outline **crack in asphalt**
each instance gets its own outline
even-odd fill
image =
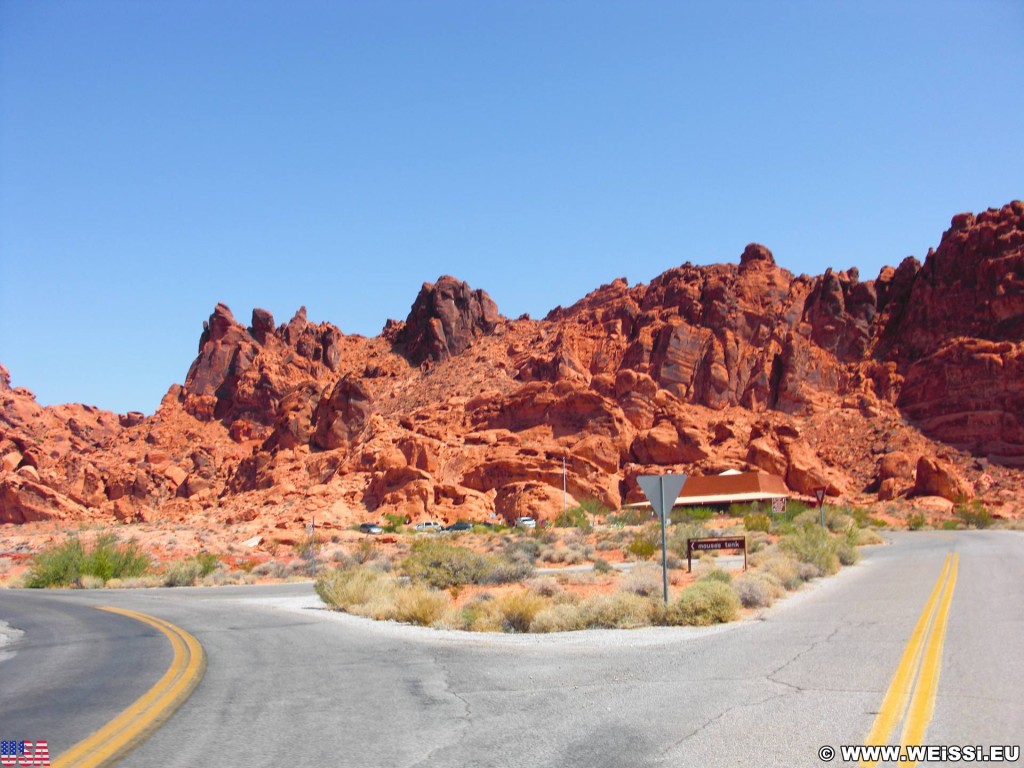
[[[444,750],[457,743],[472,725],[472,708],[470,703],[463,694],[459,693],[454,687],[451,680],[451,672],[446,662],[438,656],[431,656],[428,661],[441,672],[441,679],[444,689],[443,693],[458,701],[461,705],[462,713],[452,719],[460,723],[459,731],[449,740],[432,748],[423,758],[411,764],[410,768],[430,765],[434,756]]]
[[[837,626],[826,637],[813,641],[786,661],[765,675],[765,679],[773,683],[791,688],[797,691],[802,692],[809,690],[798,685],[783,680],[777,679],[777,675],[807,654],[820,646],[828,643],[835,638],[842,628]]]

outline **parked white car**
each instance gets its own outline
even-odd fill
[[[533,517],[525,516],[517,519],[514,527],[521,528],[526,528],[531,529],[536,528],[537,522]]]
[[[413,527],[415,531],[422,532],[440,532],[443,528],[442,523],[435,521],[426,521],[415,524]]]

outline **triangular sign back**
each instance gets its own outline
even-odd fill
[[[687,479],[687,474],[668,474],[666,475],[638,476],[637,481],[656,512],[661,517],[667,517],[671,510],[681,490]]]

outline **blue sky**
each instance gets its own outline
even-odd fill
[[[388,318],[404,319],[421,283],[450,273],[490,293],[505,316],[540,316],[619,276],[641,283],[680,263],[735,262],[747,242],[762,242],[794,273],[858,267],[864,280],[911,254],[923,259],[958,211],[978,211],[1024,196],[1024,4],[1018,0],[961,2],[794,2],[412,1],[0,0],[0,362],[44,404],[83,402],[118,411],[153,411],[170,384],[184,381],[204,320],[221,300],[246,324],[253,307],[267,308],[282,323],[301,305],[346,333],[377,334]]]

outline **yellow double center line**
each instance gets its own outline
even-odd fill
[[[160,680],[148,691],[109,723],[72,747],[52,762],[53,768],[97,768],[108,765],[140,743],[162,724],[189,696],[201,679],[205,670],[205,653],[197,640],[184,630],[158,618],[119,608],[103,607],[102,610],[126,616],[154,627],[166,635],[172,644],[174,656],[171,666]]]
[[[947,555],[938,580],[915,627],[885,696],[872,728],[865,741],[866,745],[886,745],[897,724],[903,719],[904,723],[900,739],[900,746],[921,744],[934,711],[949,611],[957,577],[958,554]],[[860,761],[864,768],[875,765],[875,761]],[[907,762],[900,765],[912,766],[917,763]]]

